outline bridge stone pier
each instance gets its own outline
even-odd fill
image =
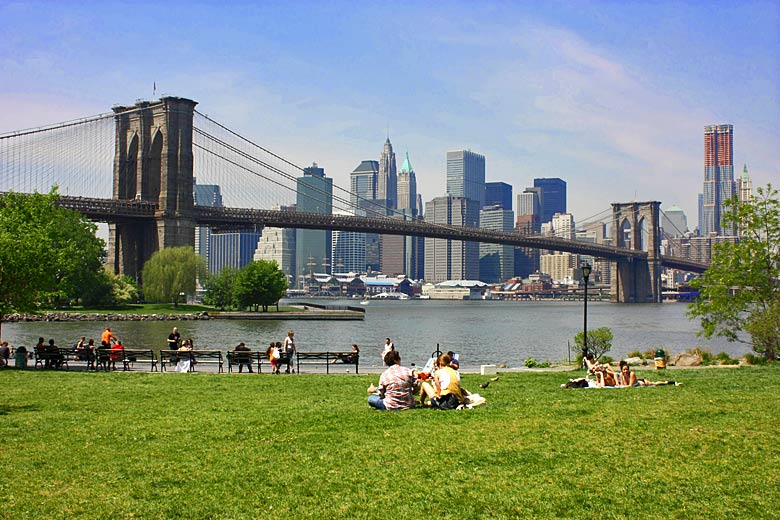
[[[154,220],[147,222],[118,222],[109,224],[109,247],[107,263],[114,272],[139,279],[143,265],[159,248],[186,246],[194,247],[195,223],[193,216],[193,124],[195,101],[176,97],[164,97],[155,102],[141,101],[132,107],[114,106],[116,137],[113,182],[113,199],[138,200],[158,204]]]
[[[660,213],[660,202],[653,201],[649,202],[613,203],[613,231],[615,238],[615,247],[647,251],[647,259],[629,258],[621,258],[612,262],[612,278],[611,283],[612,301],[620,303],[657,303],[662,301],[661,282],[661,259],[660,250],[661,242],[659,217]]]

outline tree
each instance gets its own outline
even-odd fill
[[[101,260],[104,253],[104,242],[95,236],[95,225],[76,212],[57,206],[58,195],[55,186],[49,194],[24,194],[12,192],[0,195],[0,314],[16,311],[23,312],[36,310],[41,302],[52,297],[78,297],[78,293],[88,287],[90,282],[103,269]]]
[[[689,306],[688,316],[700,319],[702,329],[699,334],[705,337],[719,336],[731,341],[750,343],[754,351],[764,355],[769,359],[777,359],[779,353],[780,333],[777,317],[780,313],[780,201],[777,191],[768,183],[765,188],[757,187],[757,195],[750,201],[739,204],[735,196],[729,201],[727,210],[723,217],[724,225],[735,224],[739,232],[739,242],[717,244],[709,267],[701,277],[693,281],[692,285],[700,291],[700,297]],[[750,336],[750,340],[745,340],[745,333]]]
[[[232,307],[234,302],[233,295],[233,289],[235,280],[239,272],[238,269],[231,267],[224,267],[220,273],[207,276],[203,282],[205,293],[203,300],[205,304],[215,306],[221,310]]]
[[[607,327],[603,327],[587,331],[587,339],[588,353],[592,353],[596,360],[600,359],[603,355],[611,349],[613,337],[611,330]],[[583,343],[584,333],[580,332],[574,337],[575,345],[579,352],[583,352]]]
[[[263,312],[267,312],[268,306],[276,303],[284,296],[288,286],[286,277],[275,261],[260,260],[252,262],[243,268],[236,277],[233,290],[235,301],[240,308],[253,307],[256,312],[261,305]]]
[[[167,303],[173,303],[176,307],[180,301],[186,301],[186,296],[194,296],[196,288],[196,277],[205,270],[204,261],[191,247],[183,246],[184,247],[168,248],[157,251],[152,256],[144,265],[142,272],[142,287],[145,300],[150,302]]]

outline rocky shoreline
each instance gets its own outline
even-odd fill
[[[50,312],[37,314],[23,313],[16,313],[4,315],[1,321],[14,323],[19,322],[49,322],[80,321],[164,321],[191,320],[209,320],[211,318],[206,311],[198,313],[170,314],[131,314],[97,313],[78,313]]]

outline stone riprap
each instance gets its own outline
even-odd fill
[[[111,314],[89,313],[42,313],[38,314],[16,313],[4,315],[2,319],[5,322],[48,322],[71,321],[166,321],[189,320],[207,320],[211,319],[207,312],[201,312],[199,313],[173,314]]]

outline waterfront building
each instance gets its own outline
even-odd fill
[[[513,276],[515,268],[514,246],[488,243],[480,243],[479,248],[480,259],[479,268],[479,280],[490,283],[497,283],[507,280]],[[514,227],[514,211],[505,209],[500,205],[486,206],[480,211],[479,228],[488,230],[508,232],[512,231]]]
[[[379,170],[377,180],[376,199],[386,201],[386,206],[389,210],[398,207],[397,182],[398,184],[396,157],[390,141],[388,137],[384,145],[379,162]]]
[[[197,179],[193,179],[193,189],[194,203],[196,206],[219,207],[223,207],[222,197],[219,185],[201,185],[197,184]],[[211,231],[209,227],[205,226],[197,226],[195,232],[195,252],[205,259],[208,264],[210,245],[210,237]]]
[[[412,211],[412,216],[417,216],[417,199],[418,201],[417,190],[416,176],[409,159],[408,150],[405,155],[405,159],[398,175],[397,186],[398,200],[397,209],[402,210],[407,209]]]
[[[553,283],[570,283],[578,278],[580,259],[578,255],[565,252],[556,252],[552,254],[544,254],[540,255],[540,272],[550,275]]]
[[[210,236],[210,249],[208,261],[208,269],[213,274],[218,274],[226,267],[232,267],[240,269],[252,262],[254,253],[256,249],[261,233],[253,231],[243,231],[241,232],[219,233],[212,233]]]
[[[296,229],[296,280],[301,289],[303,277],[309,276],[315,272],[329,273],[332,235],[330,230]],[[314,163],[313,165],[304,169],[304,175],[298,178],[296,185],[297,197],[296,210],[302,212],[332,214],[333,180],[325,176],[325,171]]]
[[[567,185],[565,181],[559,178],[534,178],[534,187],[541,188],[542,193],[540,199],[541,207],[541,222],[549,222],[553,217],[555,213],[567,213]]]
[[[677,206],[674,205],[661,212],[661,225],[663,235],[667,237],[674,237],[683,236],[688,231],[687,226],[687,218],[683,210]]]
[[[489,287],[487,284],[478,280],[447,280],[437,283],[427,283],[422,286],[422,295],[430,299],[449,300],[476,300],[481,299]]]
[[[257,246],[252,260],[261,260],[276,261],[279,267],[284,273],[287,278],[289,287],[295,287],[296,283],[296,246],[295,242],[296,238],[296,229],[290,228],[286,228],[264,227],[261,236],[257,242]],[[275,210],[288,211],[295,211],[295,205],[289,206],[277,206],[273,208]]]
[[[425,277],[427,281],[436,283],[447,280],[456,279],[479,279],[479,244],[475,242],[467,242],[444,239],[429,239],[425,240]],[[425,207],[425,222],[453,226],[467,226],[476,227],[479,219],[478,202],[462,197],[448,196],[438,197],[427,203]]]
[[[506,210],[512,210],[512,186],[504,182],[485,182],[485,194],[484,207],[493,206],[497,205]]]
[[[733,125],[729,124],[722,125],[709,125],[704,127],[704,178],[702,212],[702,220],[700,224],[700,232],[703,237],[713,233],[721,235],[734,235],[736,231],[732,223],[724,227],[722,221],[726,201],[736,193],[733,171]]]
[[[447,165],[446,190],[449,196],[465,198],[477,202],[479,208],[484,207],[485,193],[485,157],[469,150],[449,151],[446,155]]]

